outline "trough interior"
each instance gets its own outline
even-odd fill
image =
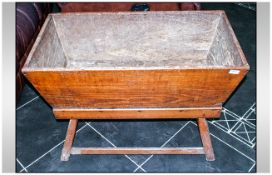
[[[244,66],[243,62],[225,21],[223,17],[223,13],[206,13],[188,12],[178,13],[165,12],[161,13],[134,13],[130,14],[126,13],[100,13],[58,14],[51,15],[39,42],[34,51],[29,62],[28,67],[37,69],[42,68],[86,69],[121,68],[127,69],[140,68],[175,68],[198,67],[223,67]]]

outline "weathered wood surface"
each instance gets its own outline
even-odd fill
[[[221,67],[248,67],[247,63],[241,56],[235,42],[232,34],[228,27],[225,15],[222,11],[210,12],[202,12],[140,12],[104,13],[76,13],[58,14],[50,15],[43,36],[40,41],[40,45],[36,48],[28,67],[34,69],[54,69],[58,68],[67,69],[141,69],[151,68],[156,69],[175,68],[210,67],[208,68]]]

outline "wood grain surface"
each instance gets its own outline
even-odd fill
[[[67,161],[69,158],[73,143],[76,132],[76,128],[77,126],[78,120],[74,119],[71,119],[69,123],[67,131],[65,140],[62,151],[61,158],[62,161]]]
[[[190,11],[186,12],[141,12],[99,13],[79,13],[55,14],[48,17],[34,45],[22,72],[48,103],[55,109],[94,109],[145,108],[190,108],[213,107],[224,103],[239,84],[246,74],[249,67],[238,41],[223,11]],[[84,118],[88,114],[88,110],[80,114]],[[145,111],[142,115],[147,116]],[[130,112],[130,116],[135,115]]]
[[[36,49],[28,66],[30,68],[37,69],[56,68],[69,69],[146,69],[144,68],[152,69],[206,67],[228,67],[239,66],[237,67],[249,66],[243,60],[237,48],[225,17],[225,14],[221,11],[206,11],[202,12],[189,11],[185,12],[149,12],[91,13],[74,13],[56,14],[50,15],[43,36],[40,41],[40,45]]]
[[[98,71],[41,71],[35,71],[24,74],[49,104],[56,108],[138,108],[145,107],[149,108],[158,107],[164,108],[187,107],[205,107],[217,105],[223,103],[229,96],[248,71],[241,69],[239,74],[230,74],[228,70],[219,69],[215,70],[208,69],[204,70],[199,70],[194,69],[190,70],[152,70]]]
[[[125,148],[127,147],[121,148],[101,148],[93,147],[87,148],[73,147],[71,151],[71,154],[205,154],[203,148],[199,147],[195,147],[173,148],[154,148],[150,147],[146,148],[142,147],[132,148],[131,147]]]
[[[69,108],[69,109],[65,108],[59,109],[61,108],[54,108],[53,111],[54,114],[57,119],[180,119],[197,118],[201,117],[206,118],[218,118],[220,117],[222,106],[213,106],[215,107],[199,108],[137,108],[128,108],[106,109],[86,109],[82,108],[76,109]]]
[[[211,140],[209,132],[209,130],[207,122],[205,118],[199,118],[198,120],[198,124],[200,135],[202,142],[205,154],[206,154],[206,160],[209,161],[214,161],[215,159],[214,153]]]

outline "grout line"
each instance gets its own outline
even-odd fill
[[[27,166],[24,168],[27,168],[31,166],[42,158],[46,155],[52,151],[64,142],[66,140],[63,140],[60,142],[52,148],[42,155],[36,159]],[[86,127],[87,126],[85,123],[85,125],[81,127],[81,128],[76,131],[76,133],[77,133]],[[23,169],[19,172],[21,172],[25,169]]]
[[[224,120],[212,121],[215,122],[219,122],[230,121],[234,121],[232,122],[239,121],[237,119],[233,120],[235,119],[232,120],[230,119],[228,120]]]
[[[224,110],[223,115],[225,119],[225,121],[227,121],[226,112]],[[230,126],[229,126],[228,122],[226,122],[227,124],[228,130],[230,130]]]
[[[188,122],[184,124],[181,128],[168,139],[160,148],[164,147],[167,143],[168,143],[182,130],[187,126],[190,121],[188,121]],[[152,155],[148,157],[140,166],[136,168],[133,172],[136,172],[139,168],[143,168],[141,167],[155,155]]]
[[[244,119],[246,119],[253,113],[255,112],[250,108],[249,111],[248,111],[243,115],[244,117]]]
[[[242,122],[243,117],[242,117],[239,115],[238,115],[232,111],[231,111],[226,108],[225,108],[224,112],[224,116],[227,112],[228,115],[232,117],[237,119],[237,123],[233,124],[235,125],[230,128],[228,128],[228,131],[231,132],[232,132],[232,131],[241,120]],[[226,122],[227,124],[229,123],[227,122]],[[227,121],[226,119],[225,121]]]
[[[248,129],[247,131],[246,127],[244,123],[243,126],[246,132],[247,138],[250,142],[250,136],[249,138]]]
[[[76,134],[87,126],[86,124],[84,125],[76,131]]]
[[[103,135],[98,131],[91,125],[90,126],[89,122],[86,122],[86,126],[87,125],[92,129],[104,139],[109,143],[115,148],[117,147],[109,140]]]
[[[248,121],[247,120],[248,116],[252,113],[253,108],[255,107],[256,103],[253,103],[245,113],[241,116],[238,115],[231,111],[226,108],[225,108],[222,110],[223,114],[227,113],[229,115],[234,118],[237,118],[237,122],[231,129],[227,129],[227,131],[225,131],[226,127],[219,124],[220,121],[225,122],[228,124],[228,121],[233,121],[231,120],[223,120],[208,122],[214,125],[216,127],[233,137],[237,139],[251,148],[252,148],[252,143],[250,139],[247,140],[241,136],[236,133],[236,130],[239,129],[242,124],[246,125],[255,130],[256,126]],[[237,127],[235,126],[240,125]],[[247,132],[246,134],[248,134]]]
[[[235,126],[231,126],[233,127],[229,130],[232,131],[234,130],[234,132],[241,126],[238,124],[240,124],[244,122],[241,122],[243,118],[241,118],[243,117],[239,118],[235,124],[233,125]],[[238,125],[239,125],[238,127],[237,125]],[[236,128],[235,129],[235,127],[236,127]]]
[[[241,121],[251,128],[254,129],[256,129],[256,125],[255,125],[252,123],[247,120],[249,119],[244,119],[246,118],[242,119]],[[252,121],[256,121],[256,119],[251,119]]]
[[[255,143],[252,142],[256,139],[256,135],[251,141],[251,143],[254,145],[251,147],[254,147]]]
[[[48,151],[38,158],[29,164],[26,168],[30,167],[32,165],[38,161],[42,158],[47,154],[56,148],[64,142],[66,140],[64,140],[62,141],[56,145]],[[22,172],[22,171],[23,170],[19,171]]]
[[[15,109],[18,110],[30,103],[40,97],[38,96],[35,97],[29,101],[25,103],[17,108]]]
[[[137,163],[127,155],[124,156],[134,163],[137,167],[138,168],[139,167],[138,163]],[[141,167],[138,169],[140,169],[144,172],[146,173],[147,171]]]
[[[249,174],[250,172],[254,167],[256,164],[255,162],[248,171]]]
[[[242,115],[243,119],[248,113],[252,111],[252,110],[256,104],[255,102],[247,109],[249,110],[245,110],[247,111]]]
[[[209,134],[221,142],[225,144],[239,153],[250,160],[255,163],[255,160],[254,160],[242,152],[237,149],[231,145],[222,140],[213,134],[211,133]],[[196,124],[195,125],[192,121],[191,124],[192,122],[195,126]]]
[[[238,132],[237,130],[236,133],[244,134],[248,133],[255,134],[255,132],[251,131],[244,132],[240,131]],[[254,138],[255,138],[255,137],[254,136]],[[252,138],[252,140],[253,140],[253,139]]]
[[[240,121],[237,122],[237,127],[231,132],[235,133],[236,133],[236,132],[244,123]]]
[[[163,147],[173,139],[176,135],[188,125],[189,121],[185,123],[178,131],[165,142],[161,147],[162,148]]]
[[[253,108],[256,104],[255,101],[243,115],[242,117],[245,117],[249,111],[250,112],[251,112]]]
[[[89,121],[89,124],[87,121],[86,124],[98,134],[109,143],[115,148],[117,148],[117,146],[116,146],[108,139],[102,134],[91,125]],[[139,165],[127,155],[123,155],[130,160],[130,161],[136,165],[138,169],[139,169],[139,168],[145,172],[147,171],[141,167],[139,167]]]
[[[234,118],[240,119],[241,117],[241,116],[230,110],[226,108],[224,108],[224,112],[229,114],[230,115]]]
[[[16,160],[20,165],[23,169],[20,171],[20,172],[24,170],[28,173],[28,171],[19,160],[17,157]]]
[[[251,120],[249,121],[253,120],[257,120],[255,119],[245,119],[247,120]]]
[[[245,123],[242,121],[242,117],[239,121],[238,119],[237,121],[233,127],[232,127],[230,131],[235,133],[241,126],[241,125]]]
[[[229,133],[220,127],[213,123],[209,121],[208,122],[214,126],[227,134],[228,134],[232,137],[238,140],[249,147],[252,148],[250,144],[249,146],[248,143],[247,143],[243,140],[239,138],[241,137],[234,137],[232,134],[232,132]]]
[[[154,155],[149,156],[139,167],[141,168],[139,168],[138,167],[132,172],[134,173],[139,169],[142,168],[143,165],[151,159]]]
[[[238,3],[234,3],[237,5],[241,7],[245,8],[249,10],[255,11],[256,13],[256,9],[247,4],[247,5],[239,2]]]
[[[243,142],[248,142],[244,144],[248,144],[248,145],[252,150],[252,145],[254,145],[254,143],[250,142],[252,141],[247,140],[243,137],[240,135],[236,133],[233,133],[233,137],[237,138],[241,138],[240,139],[245,141]]]
[[[251,104],[251,107],[241,116],[238,115],[232,111],[231,111],[226,108],[223,108],[226,110],[222,111],[224,110],[221,111],[225,114],[226,113],[232,117],[235,118],[237,118],[238,123],[239,121],[243,121],[245,123],[249,125],[253,125],[255,126],[250,126],[252,127],[256,127],[255,125],[251,123],[246,120],[257,120],[255,119],[247,119],[248,116],[253,113],[252,108],[255,104],[255,102],[252,106]],[[231,120],[224,120],[227,121],[233,121]],[[233,129],[234,125],[233,127],[230,129]],[[247,114],[248,113],[250,114]]]

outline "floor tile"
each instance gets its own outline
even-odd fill
[[[167,121],[122,121],[100,122],[91,122],[92,126],[101,133],[107,138],[115,145],[118,147],[160,147],[176,132],[186,123],[189,122],[186,120],[172,120]],[[149,157],[149,155],[129,155],[137,164],[141,164],[145,159]]]
[[[71,155],[69,161],[65,162],[60,161],[61,150],[63,145],[61,145],[55,149],[40,160],[28,168],[29,172],[35,172],[39,173],[44,172],[88,172],[92,173],[97,172],[103,173],[110,172],[131,172],[135,169],[136,165],[135,165],[123,155]],[[111,147],[111,145],[95,132],[89,128],[85,128],[75,136],[74,146],[102,147]]]
[[[256,71],[249,71],[245,78],[223,106],[228,109],[241,116],[256,102]]]
[[[134,173],[145,173],[143,170],[139,169]]]
[[[256,173],[256,164],[252,164],[254,165],[247,171],[250,173]]]
[[[27,83],[26,83],[20,96],[16,104],[16,108],[19,108],[20,107],[34,98],[38,96],[38,94],[34,89],[32,86]]]
[[[65,139],[66,131],[68,125],[68,121],[59,121],[54,118],[51,108],[40,98],[34,102],[16,111],[16,155],[19,160],[23,162],[26,167],[30,162],[36,159],[50,149],[60,142]],[[82,123],[79,123],[78,129],[82,126]]]
[[[235,151],[231,148],[214,138],[212,136],[212,141],[215,154],[217,160],[210,162],[206,160],[204,155],[156,155],[146,163],[143,167],[147,172],[177,172],[175,173],[182,172],[247,172],[252,165],[254,163],[247,158]],[[197,127],[192,124],[185,126],[187,127],[175,137],[169,144],[169,146],[191,146],[196,144],[200,145],[200,140],[198,136],[198,131]]]
[[[234,140],[238,140],[245,145],[252,148],[255,146],[256,142],[256,105],[254,104],[241,116],[239,116],[231,111],[224,109],[221,114],[221,117],[218,119],[210,120],[210,124],[212,124],[212,126],[216,127],[223,133],[227,133],[227,135],[229,135],[233,137],[231,140],[235,138]],[[223,139],[226,136],[222,136]]]
[[[256,158],[256,149],[249,146],[249,144],[248,144],[240,138],[235,135],[227,133],[223,131],[214,125],[210,123],[209,124],[209,128],[210,132],[213,136],[211,137],[216,137],[221,139],[224,142],[229,145],[230,145],[237,150],[242,154],[246,155],[247,156],[253,160],[257,159]]]
[[[18,172],[22,169],[24,168],[16,161],[16,172]]]
[[[141,121],[138,120],[134,121],[116,121],[100,122],[98,121],[89,123],[110,140],[118,147],[125,147],[130,146],[141,147],[160,146],[180,128],[188,121],[186,120],[175,120],[161,121],[163,120],[157,121]]]
[[[234,3],[236,4],[250,10],[256,11],[256,3],[252,2],[244,2],[240,3],[242,2],[236,2],[238,3]]]
[[[27,173],[29,173],[24,170],[20,173]]]

